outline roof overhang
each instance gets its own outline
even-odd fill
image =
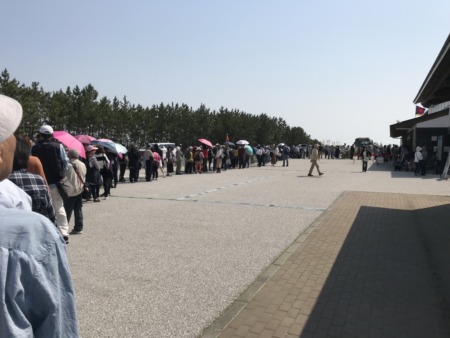
[[[427,76],[413,102],[416,104],[420,103],[422,106],[427,107],[444,102],[450,101],[450,33],[449,35]]]
[[[408,132],[419,123],[424,122],[431,120],[448,115],[449,115],[449,109],[445,109],[445,110],[435,113],[427,115],[422,116],[408,120],[403,121],[396,124],[390,125],[390,137],[395,138],[401,137],[407,135]]]

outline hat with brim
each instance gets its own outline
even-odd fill
[[[87,152],[96,151],[98,148],[94,146],[90,145],[86,148],[86,150]]]
[[[52,127],[48,125],[42,125],[39,130],[40,135],[41,134],[48,135],[53,135],[54,132]]]
[[[16,131],[22,119],[22,108],[20,104],[15,100],[9,97],[0,94],[0,144],[4,142],[8,138]]]

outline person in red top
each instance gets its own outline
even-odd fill
[[[208,172],[208,159],[209,155],[208,154],[209,150],[208,147],[205,146],[202,150],[203,156],[203,172]]]
[[[164,178],[165,176],[165,174],[163,169],[161,165],[161,157],[159,153],[155,152],[153,152],[153,179],[157,179],[158,177],[158,169],[159,167],[161,171]]]

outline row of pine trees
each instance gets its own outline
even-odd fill
[[[74,135],[85,134],[100,138],[108,138],[122,144],[142,146],[149,142],[173,142],[177,144],[198,144],[198,138],[205,138],[214,143],[223,143],[228,133],[231,142],[244,139],[255,145],[286,143],[290,145],[297,144],[309,144],[317,142],[300,127],[290,127],[282,117],[271,117],[265,114],[254,115],[238,110],[221,107],[217,112],[202,105],[196,109],[184,104],[173,103],[167,104],[162,103],[148,107],[129,102],[125,96],[121,101],[117,98],[99,97],[97,90],[90,84],[82,88],[78,86],[48,93],[35,81],[28,86],[11,77],[6,69],[0,74],[0,92],[19,101],[23,107],[24,115],[19,131],[31,136],[35,134],[43,123],[51,125],[54,130],[64,130]]]

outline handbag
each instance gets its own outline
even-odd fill
[[[75,172],[77,175],[80,181],[83,185],[82,198],[85,199],[89,199],[90,195],[90,188],[88,184],[84,181],[83,180],[80,175],[78,171],[78,170],[75,169],[75,167],[73,167]]]
[[[90,196],[91,192],[89,186],[86,184],[84,184],[84,186],[83,191],[81,195],[82,195],[82,199],[86,199],[86,200],[90,199]]]
[[[57,188],[60,195],[63,200],[67,200],[69,197],[69,193],[72,188],[69,183],[69,181],[68,177],[64,177],[63,179],[56,183]]]

